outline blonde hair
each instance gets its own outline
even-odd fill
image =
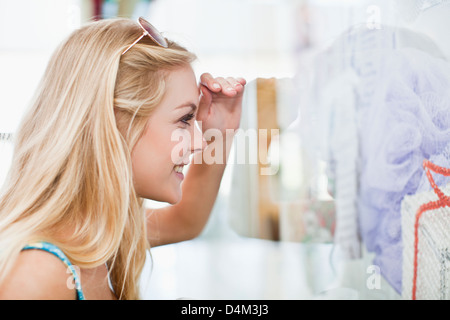
[[[15,145],[12,164],[0,198],[0,284],[25,244],[35,241],[49,241],[60,247],[74,264],[82,268],[94,267],[107,263],[115,293],[121,299],[139,299],[139,279],[149,245],[147,240],[143,201],[134,190],[131,163],[131,151],[141,135],[152,112],[162,99],[165,91],[165,76],[169,70],[189,65],[195,59],[194,55],[170,40],[168,48],[158,47],[146,36],[125,54],[120,54],[143,33],[136,22],[125,19],[110,19],[91,23],[73,32],[65,42],[61,44],[52,57],[29,110],[23,119],[15,138]]]

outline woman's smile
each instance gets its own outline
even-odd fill
[[[184,176],[183,171],[184,165],[177,165],[174,167],[174,171],[177,177],[182,180],[184,179]]]

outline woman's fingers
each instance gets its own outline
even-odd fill
[[[243,78],[239,77],[235,79],[243,86],[247,85],[246,84],[246,80]]]
[[[233,96],[242,91],[243,87],[246,83],[245,79],[241,78],[228,77],[226,78],[220,77],[214,78],[210,73],[203,73],[200,79],[200,83],[206,87],[213,92],[217,93],[221,91],[224,94],[228,96]]]
[[[221,90],[221,86],[214,78],[210,73],[205,73],[201,75],[200,80],[200,84],[201,84],[205,86],[210,90],[213,92],[218,92]]]
[[[221,85],[222,91],[222,93],[228,96],[233,96],[237,93],[236,89],[233,84],[233,83],[228,80],[229,78],[226,79],[222,77],[219,77],[215,80]]]

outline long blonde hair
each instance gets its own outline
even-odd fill
[[[168,48],[158,47],[146,36],[125,54],[120,54],[143,33],[137,23],[126,19],[111,19],[90,23],[74,32],[61,44],[52,57],[29,110],[24,117],[16,135],[12,164],[0,198],[0,284],[25,244],[38,240],[51,242],[59,246],[74,264],[82,268],[91,268],[107,263],[115,293],[121,299],[139,299],[139,277],[144,264],[148,246],[143,201],[134,190],[131,163],[131,151],[143,132],[149,116],[164,96],[166,72],[189,64],[195,59],[194,55],[170,40]]]

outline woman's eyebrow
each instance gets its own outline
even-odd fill
[[[195,112],[197,108],[197,105],[195,103],[190,102],[182,104],[175,108],[177,109],[185,107],[191,107],[193,112]]]

